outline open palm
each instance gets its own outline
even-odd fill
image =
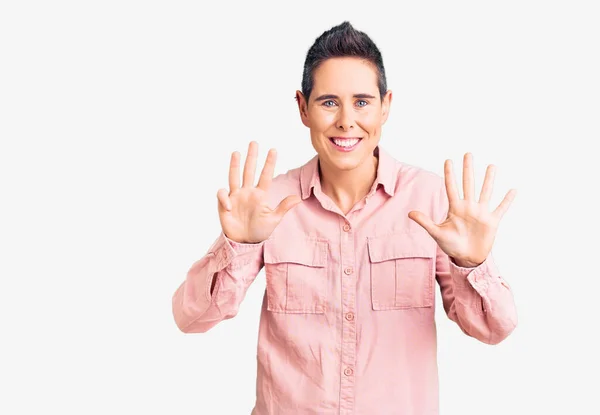
[[[242,243],[256,243],[266,240],[271,234],[286,213],[297,204],[301,202],[301,197],[294,195],[289,196],[282,200],[275,209],[271,209],[268,204],[268,192],[272,181],[276,160],[276,151],[272,148],[268,153],[258,184],[254,186],[255,173],[258,149],[258,144],[254,141],[249,144],[248,152],[244,167],[242,184],[240,188],[240,153],[236,151],[231,156],[229,175],[229,191],[220,188],[217,193],[219,217],[222,229],[225,235],[232,240]]]
[[[449,209],[447,217],[441,224],[436,224],[427,216],[421,212],[411,211],[408,216],[424,228],[436,241],[442,250],[458,264],[464,266],[476,266],[482,263],[490,253],[500,221],[517,194],[515,189],[510,190],[499,205],[493,212],[489,212],[489,201],[492,191],[495,172],[495,166],[489,165],[487,169],[479,200],[475,202],[472,157],[471,153],[465,153],[463,161],[463,189],[464,199],[460,199],[455,181],[451,160],[446,160],[444,166],[445,184],[449,205]]]

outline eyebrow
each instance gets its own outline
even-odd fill
[[[338,99],[340,98],[336,95],[330,94],[325,94],[316,98],[315,101],[322,101],[332,99]],[[358,94],[354,94],[353,96],[354,98],[367,99],[375,99],[376,97],[369,94],[364,93],[360,93]]]

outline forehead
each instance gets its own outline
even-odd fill
[[[361,58],[347,57],[341,58],[330,58],[321,63],[313,73],[313,90],[318,93],[335,93],[340,95],[344,93],[350,94],[370,92],[374,94],[378,92],[378,80],[376,67],[370,62]]]

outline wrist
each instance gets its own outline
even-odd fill
[[[457,258],[451,257],[451,260],[457,265],[464,268],[474,268],[482,264],[484,262],[482,261],[475,261],[464,258]]]

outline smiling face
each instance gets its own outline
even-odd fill
[[[313,75],[314,85],[307,102],[300,91],[296,92],[302,123],[309,128],[312,144],[319,156],[320,162],[335,170],[348,171],[372,160],[373,151],[380,141],[381,128],[387,119],[391,102],[391,90],[387,92],[381,101],[378,85],[378,74],[375,66],[368,61],[356,57],[328,58],[316,68]]]

